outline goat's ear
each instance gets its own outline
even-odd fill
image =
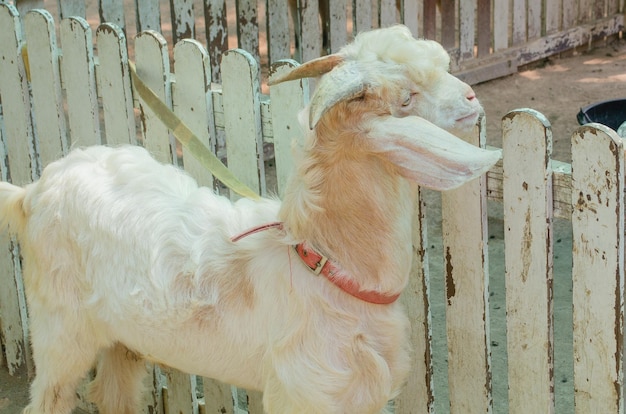
[[[420,117],[412,116],[397,118],[391,116],[378,117],[370,123],[368,134],[375,152],[383,156],[396,165],[403,176],[425,187],[441,191],[455,188],[483,174],[501,158],[501,152],[496,150],[485,150],[470,144],[464,141]]]
[[[329,55],[317,58],[304,63],[296,67],[289,72],[281,76],[271,78],[268,83],[270,86],[287,81],[320,76],[330,71],[338,65],[342,63],[344,59],[342,55],[336,54]]]

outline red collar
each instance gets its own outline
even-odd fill
[[[325,256],[315,250],[305,242],[293,246],[293,247],[304,264],[316,275],[323,275],[330,281],[347,293],[363,301],[375,304],[391,304],[397,300],[400,294],[387,294],[376,291],[368,291],[362,290],[357,282],[341,275],[342,273],[341,269]]]
[[[315,250],[305,242],[292,246],[304,264],[316,275],[322,275],[342,290],[354,297],[369,303],[376,304],[391,304],[397,300],[400,294],[387,294],[374,291],[368,291],[362,290],[357,282],[344,276],[340,268],[325,256]],[[230,239],[235,242],[252,234],[272,228],[277,228],[282,229],[283,224],[280,222],[276,222],[254,227]]]

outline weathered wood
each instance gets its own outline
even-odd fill
[[[478,12],[476,13],[477,43],[477,57],[482,57],[487,56],[491,53],[493,36],[492,25],[491,0],[478,0],[477,7]]]
[[[61,75],[66,93],[70,145],[77,146],[88,146],[102,143],[95,75],[95,69],[92,49],[93,45],[91,29],[89,25],[83,18],[73,17],[62,21],[60,27],[60,37],[63,48],[63,57],[61,61]]]
[[[572,195],[573,265],[572,269],[573,289],[574,357],[574,383],[575,413],[580,414],[593,412],[604,413],[618,413],[624,410],[623,369],[624,259],[624,150],[622,140],[611,130],[599,124],[591,124],[579,128],[572,136]]]
[[[84,1],[68,0],[58,0],[59,8],[59,18],[63,19],[71,17],[80,17],[84,19],[86,18],[86,6]]]
[[[451,414],[491,412],[491,357],[489,332],[488,281],[487,222],[486,195],[486,177],[482,176],[454,190],[448,191],[442,194],[442,225],[444,257],[445,261],[446,325],[448,344],[448,380]],[[465,139],[476,145],[485,146],[485,124],[483,118],[478,129]],[[457,207],[463,205],[462,210]]]
[[[258,63],[260,62],[259,43],[258,5],[256,0],[236,0],[237,22],[238,47],[251,53]]]
[[[135,0],[136,18],[136,30],[138,34],[143,31],[152,30],[159,32],[161,31],[161,24],[160,5],[158,0]]]
[[[348,18],[347,13],[346,0],[342,1],[329,1],[329,10],[330,20],[328,28],[329,29],[329,33],[330,53],[335,53],[348,42],[348,39],[352,36],[348,34],[347,27]]]
[[[133,105],[133,100],[130,76],[128,68],[128,60],[126,42],[126,38],[120,29],[114,25],[105,23],[99,26],[96,33],[97,44],[99,55],[99,63],[97,73],[98,89],[102,98],[103,116],[105,128],[105,141],[108,145],[133,144],[137,143],[136,134],[136,126]]]
[[[561,26],[561,0],[545,0],[545,30],[546,34],[550,34],[555,32],[559,30]]]
[[[275,160],[276,160],[276,173],[278,194],[282,195],[289,176],[295,167],[292,155],[292,146],[304,133],[298,119],[298,114],[308,100],[308,95],[304,92],[308,90],[308,78],[295,82],[286,82],[270,87],[271,105],[271,119],[273,127]],[[298,64],[292,60],[278,62],[273,66],[269,77],[279,76]]]
[[[410,29],[413,36],[417,38],[420,37],[421,22],[420,18],[423,7],[423,0],[415,0],[411,1],[405,1],[401,10],[401,21]]]
[[[500,51],[509,47],[509,17],[510,5],[509,1],[495,1],[493,5],[493,23],[494,27],[493,32],[494,52]]]
[[[397,22],[396,14],[397,14],[396,4],[396,0],[379,0],[378,5],[378,23],[379,27],[387,27],[392,25]]]
[[[527,7],[527,31],[526,29],[528,39],[536,39],[542,35],[542,6],[543,8],[542,2],[546,0],[527,0],[526,9]]]
[[[475,33],[476,28],[474,16],[475,14],[475,0],[459,0],[459,21],[460,41],[459,45],[460,55],[463,59],[470,59],[474,57]]]
[[[195,31],[196,33],[195,22],[194,5],[193,0],[170,0],[170,7],[172,30],[173,43],[176,44],[179,40],[184,39],[195,38]]]
[[[231,386],[209,378],[203,378],[204,404],[204,412],[207,414],[234,414],[234,405],[231,390]]]
[[[321,42],[322,40],[322,30],[319,19],[319,1],[325,0],[298,0],[300,16],[299,20],[300,24],[300,36],[299,55],[302,63],[311,60],[320,56],[322,48]]]
[[[2,112],[3,116],[0,120],[3,124],[0,133],[2,139],[0,152],[2,157],[0,172],[2,180],[11,180],[14,184],[23,185],[32,181],[37,172],[37,167],[30,114],[30,102],[25,67],[22,58],[23,41],[21,24],[17,10],[14,6],[5,3],[0,5],[0,96],[9,96],[13,98],[2,100]],[[28,324],[19,257],[19,251],[15,242],[3,231],[0,235],[0,308],[0,341],[4,347],[4,361],[10,374],[14,375],[26,368],[32,372],[28,335]]]
[[[512,7],[513,18],[512,19],[512,40],[511,44],[516,46],[521,44],[525,42],[527,38],[527,25],[526,4],[526,0],[513,0]]]
[[[167,387],[163,391],[164,406],[166,413],[177,414],[192,414],[198,410],[198,404],[196,394],[196,380],[195,376],[183,373],[173,369],[162,369],[167,379]]]
[[[99,15],[101,23],[109,23],[114,25],[118,27],[123,31],[125,31],[126,25],[125,18],[125,14],[123,4],[123,0],[99,0]]]
[[[271,64],[281,59],[287,59],[291,57],[291,38],[289,30],[289,19],[290,19],[287,1],[283,0],[268,0],[266,13],[267,17],[267,43],[269,62]]]
[[[369,0],[353,0],[353,33],[356,34],[360,32],[370,30],[372,27],[372,2]]]
[[[209,55],[212,67],[211,66],[212,80],[215,82],[221,82],[220,62],[223,54],[228,48],[228,28],[226,16],[226,9],[225,0],[204,0],[204,7],[206,42]]]
[[[413,260],[409,283],[402,294],[401,299],[406,307],[408,316],[411,321],[410,345],[414,355],[412,368],[402,393],[394,400],[395,414],[427,413],[434,413],[434,375],[432,361],[432,320],[430,306],[430,278],[428,269],[427,240],[427,232],[425,214],[425,206],[420,193],[418,197],[412,223],[413,229]]]
[[[54,22],[51,15],[45,10],[38,9],[29,12],[24,19],[24,25],[25,35],[28,40],[28,55],[31,78],[32,100],[34,115],[35,133],[39,141],[39,152],[42,169],[51,162],[66,154],[68,147],[59,68],[59,51],[56,44],[56,38]]]
[[[260,94],[260,88],[259,69],[255,59],[248,52],[239,49],[227,51],[222,60],[223,93],[224,123],[226,132],[228,165],[235,175],[245,184],[260,194],[265,194],[265,183],[261,129]]]
[[[534,412],[554,413],[555,407],[554,390],[553,289],[553,232],[552,171],[550,167],[552,140],[550,125],[543,115],[527,108],[510,112],[503,119],[503,196],[505,239],[507,340],[509,403],[510,414]]]
[[[433,40],[436,39],[436,0],[423,0],[423,34],[424,38]],[[449,22],[450,16],[453,16],[454,4],[454,0],[442,0],[442,7],[445,11],[446,21]],[[454,42],[450,42],[447,36],[444,44],[449,45],[454,45]]]
[[[169,60],[167,45],[164,38],[158,33],[153,31],[145,31],[136,36],[135,46],[137,73],[148,86],[159,96],[161,100],[171,107],[171,100]],[[172,140],[168,130],[151,109],[145,106],[139,97],[139,104],[142,134],[144,147],[161,162],[170,163],[173,161],[171,147]]]
[[[186,39],[177,44],[174,49],[174,56],[176,79],[172,89],[172,96],[174,111],[180,118],[212,152],[216,153],[216,132],[213,114],[213,102],[211,94],[211,79],[210,64],[208,54],[199,42],[191,39]],[[185,170],[191,174],[202,186],[214,188],[213,176],[189,153],[187,149],[183,148],[182,153]]]

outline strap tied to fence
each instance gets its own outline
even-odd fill
[[[138,76],[136,70],[134,63],[128,61],[132,80],[136,91],[146,104],[172,133],[177,139],[197,160],[221,182],[233,191],[241,196],[255,200],[260,199],[258,194],[237,179],[234,175],[219,159],[213,152],[209,150],[193,132],[186,125]]]

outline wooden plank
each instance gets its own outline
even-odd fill
[[[291,57],[291,38],[289,30],[289,12],[287,2],[283,0],[267,0],[267,36],[268,40],[267,44],[269,60],[269,65],[281,59],[286,59]]]
[[[204,412],[207,414],[234,414],[234,405],[231,390],[231,386],[209,378],[203,378],[204,402]]]
[[[236,0],[237,24],[238,47],[248,51],[255,58],[257,62],[260,62],[259,41],[258,8],[256,0]]]
[[[10,170],[10,178],[13,183],[19,185],[24,185],[31,182],[38,174],[35,143],[33,137],[30,96],[25,64],[22,58],[22,51],[25,43],[22,37],[22,29],[18,12],[12,5],[1,3],[0,8],[0,74],[0,96],[11,97],[2,101],[4,136]]]
[[[553,33],[557,31],[561,28],[561,14],[562,10],[561,5],[562,5],[561,0],[545,0],[545,32],[548,34]]]
[[[67,0],[58,0],[59,8],[59,15],[60,19],[64,19],[70,17],[80,17],[84,19],[86,18],[86,10],[85,1]]]
[[[492,48],[492,40],[493,36],[492,25],[491,0],[478,0],[477,7],[477,14],[476,12],[477,20],[477,57],[489,56]]]
[[[420,37],[421,16],[423,8],[422,0],[413,0],[411,1],[404,1],[403,6],[401,10],[401,20],[410,30],[414,38]],[[443,12],[443,6],[442,8],[442,14]]]
[[[271,120],[273,127],[278,195],[282,196],[289,176],[295,168],[292,155],[292,144],[305,134],[297,116],[308,101],[308,95],[304,92],[308,90],[308,78],[297,81],[278,84],[270,88],[271,106]],[[285,60],[273,65],[270,71],[270,78],[281,75],[296,66],[297,62],[290,60]]]
[[[482,176],[456,189],[442,193],[442,227],[445,264],[446,324],[448,343],[448,382],[450,398],[450,414],[491,412],[491,358],[489,328],[488,284],[487,219],[486,196],[486,177]],[[485,139],[485,123],[483,118],[473,134],[464,138],[469,142],[484,147]],[[463,205],[462,210],[457,207]]]
[[[228,165],[235,175],[245,184],[260,194],[265,194],[265,183],[261,129],[259,68],[251,53],[238,49],[228,51],[224,56],[221,64],[222,78],[224,117]]]
[[[434,413],[434,375],[432,361],[432,320],[430,306],[430,278],[428,270],[427,239],[427,234],[425,214],[425,205],[419,193],[413,217],[413,250],[414,254],[409,284],[402,294],[401,298],[406,308],[411,325],[410,342],[414,357],[413,365],[405,386],[400,395],[394,400],[395,414],[428,413]]]
[[[509,112],[503,119],[503,197],[505,238],[507,335],[509,406],[510,414],[534,412],[550,414],[555,412],[554,381],[553,270],[552,171],[550,167],[552,136],[549,123],[543,115],[528,108]]]
[[[476,28],[475,25],[475,19],[474,0],[459,0],[459,21],[460,41],[459,45],[460,53],[462,59],[470,59],[474,57],[475,33]]]
[[[578,7],[578,14],[577,23],[590,23],[593,18],[592,13],[593,3],[597,0],[579,0]]]
[[[562,28],[564,30],[569,29],[575,26],[577,19],[577,0],[562,0],[562,21],[563,19]]]
[[[348,9],[346,0],[342,1],[329,1],[329,12],[330,18],[329,27],[329,33],[330,53],[335,53],[339,51],[339,49],[348,43],[347,18],[347,11]]]
[[[119,27],[123,31],[125,31],[126,25],[125,20],[125,16],[123,4],[123,0],[99,0],[99,9],[100,21],[103,23],[110,23]]]
[[[197,386],[195,376],[183,373],[173,369],[162,369],[167,379],[167,388],[163,389],[164,401],[164,408],[166,413],[185,414],[193,414],[197,412],[198,408],[198,404],[195,391]]]
[[[210,89],[211,83],[211,77],[209,57],[206,51],[199,42],[191,39],[184,39],[174,47],[174,58],[176,74],[176,81],[173,87],[172,96],[174,111],[180,118],[212,152],[216,153],[216,132],[213,115],[213,102]],[[189,153],[187,149],[183,147],[183,160],[185,170],[197,180],[200,185],[213,188],[214,184],[212,175]]]
[[[152,31],[146,31],[139,34],[135,40],[136,65],[138,74],[166,105],[171,106],[170,75],[167,45],[164,38],[159,33]],[[171,145],[172,141],[168,130],[151,109],[145,106],[142,100],[138,97],[144,147],[158,160],[165,163],[169,163],[173,161]]]
[[[319,0],[298,0],[300,16],[299,20],[300,22],[300,56],[302,63],[321,56],[322,48],[321,49],[322,30],[319,18]]]
[[[378,23],[379,27],[388,27],[398,22],[396,15],[397,14],[396,5],[396,0],[378,0]]]
[[[372,27],[372,2],[369,0],[353,0],[353,34],[357,34],[360,32],[370,30]]]
[[[32,181],[37,173],[37,163],[30,112],[30,101],[25,66],[22,57],[23,38],[20,17],[16,8],[10,4],[2,3],[0,9],[0,97],[10,97],[10,99],[2,99],[3,127],[1,133],[2,159],[0,171],[2,181],[9,180],[18,185],[23,185]],[[16,242],[4,231],[0,236],[0,312],[2,320],[0,324],[0,341],[4,347],[4,361],[11,376],[26,371],[33,372],[30,347],[28,337],[28,324],[19,253]]]
[[[573,267],[574,383],[575,413],[580,414],[593,412],[604,413],[621,413],[624,407],[623,372],[624,252],[624,150],[622,141],[611,129],[598,124],[590,124],[579,128],[572,136],[572,193]]]
[[[159,32],[161,31],[161,17],[160,13],[159,0],[135,0],[136,20],[136,29],[137,33],[148,30],[153,30]]]
[[[67,152],[68,147],[59,68],[59,51],[56,44],[56,38],[54,22],[51,15],[45,10],[38,9],[28,13],[24,20],[25,35],[28,40],[28,56],[30,69],[35,130],[36,135],[39,141],[39,151],[42,169],[51,162],[60,158]]]
[[[527,39],[529,40],[539,38],[542,34],[542,6],[542,0],[527,0]]]
[[[173,42],[174,44],[183,39],[195,38],[195,21],[194,4],[193,0],[170,0],[170,6]]]
[[[228,29],[225,0],[203,0],[204,8],[206,42],[211,64],[211,72],[213,82],[221,82],[221,77],[220,64],[222,55],[228,48]]]
[[[105,130],[105,142],[109,145],[136,144],[136,130],[131,83],[128,67],[128,61],[126,39],[120,28],[112,24],[105,23],[99,26],[96,33],[97,45],[99,56],[99,61],[97,73],[98,88],[102,99],[103,115]]]
[[[436,23],[436,0],[423,0],[423,34],[424,38],[434,40],[436,39],[437,30]],[[454,0],[442,0],[442,9],[445,14],[447,23],[454,10]],[[445,43],[446,45],[450,43],[448,38]]]
[[[493,10],[494,40],[493,38],[495,52],[505,49],[509,47],[509,18],[510,6],[508,1],[495,1],[493,5]]]
[[[62,21],[60,25],[60,37],[63,48],[63,58],[61,62],[61,76],[64,82],[67,102],[67,112],[70,136],[70,145],[79,146],[85,146],[101,144],[100,122],[96,86],[92,35],[90,26],[83,18],[73,17]]]
[[[512,7],[512,45],[518,45],[524,43],[527,39],[526,0],[513,0]]]

